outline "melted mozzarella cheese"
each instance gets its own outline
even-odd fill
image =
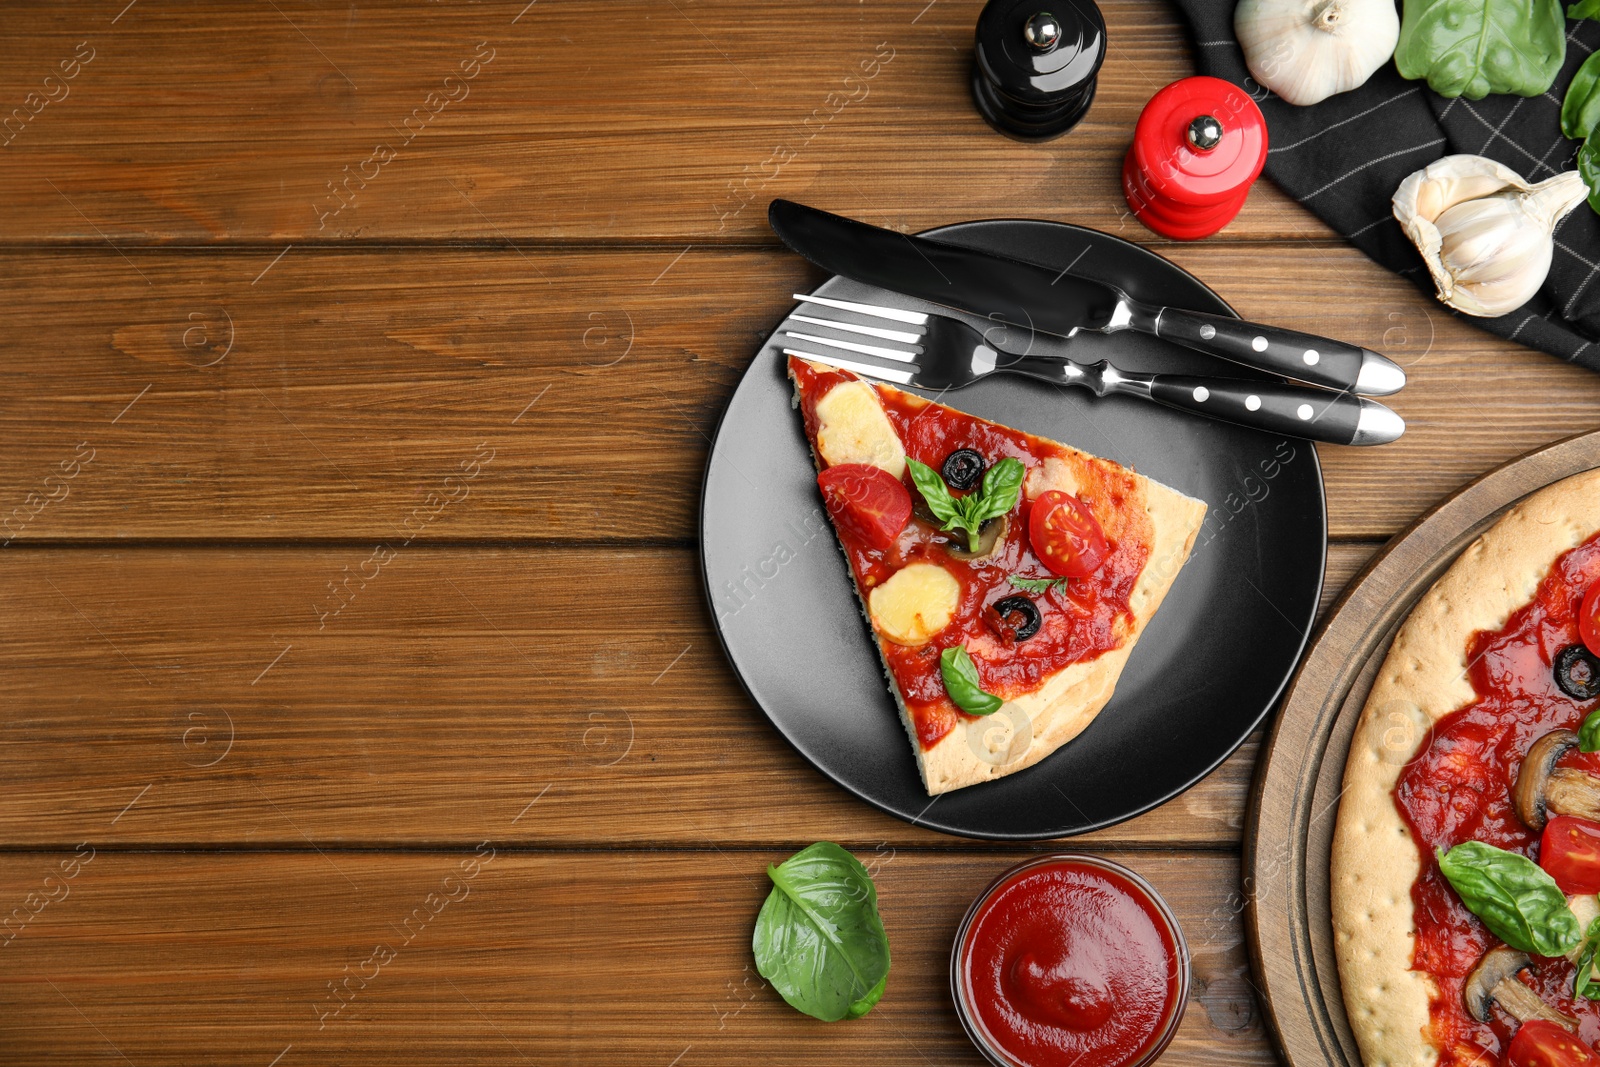
[[[959,604],[960,586],[954,576],[939,565],[927,563],[914,563],[897,572],[870,593],[868,600],[871,619],[881,634],[895,643],[912,646],[924,644],[949,624]]]
[[[815,410],[818,420],[817,447],[826,463],[832,465],[851,463],[867,464],[881,468],[897,478],[902,477],[906,468],[906,453],[872,386],[863,381],[847,381],[836,385],[817,402]]]

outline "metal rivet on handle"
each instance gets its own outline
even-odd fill
[[[1260,352],[1267,350],[1268,342],[1266,338],[1258,335],[1254,337],[1251,343],[1253,351]]]
[[[1254,394],[1247,396],[1245,403],[1246,409],[1253,412],[1261,409],[1262,402],[1260,397]]]
[[[1200,337],[1205,340],[1210,340],[1215,337],[1216,331],[1214,327],[1208,324],[1200,326],[1199,333]]]
[[[1302,420],[1310,420],[1314,413],[1311,404],[1301,404],[1297,410],[1298,417]]]
[[[1208,388],[1203,386],[1199,386],[1194,389],[1193,394],[1195,400],[1202,403],[1208,400],[1210,395]]]
[[[1320,361],[1320,355],[1316,349],[1309,349],[1304,352],[1303,359],[1306,365],[1310,366],[1314,366]]]

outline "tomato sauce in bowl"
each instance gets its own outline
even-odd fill
[[[1035,858],[1004,873],[972,905],[958,930],[951,961],[952,991],[963,1026],[978,1049],[997,1067],[1139,1067],[1155,1060],[1168,1045],[1183,1015],[1189,984],[1189,954],[1180,929],[1168,906],[1142,878],[1126,868],[1092,856],[1065,854]]]

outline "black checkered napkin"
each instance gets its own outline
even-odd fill
[[[1254,95],[1270,128],[1266,175],[1376,261],[1435,292],[1424,263],[1390,212],[1393,193],[1404,177],[1445,155],[1462,153],[1488,156],[1536,182],[1573,167],[1578,144],[1561,135],[1559,118],[1562,95],[1579,65],[1600,43],[1600,21],[1569,21],[1568,56],[1552,90],[1539,97],[1491,96],[1479,101],[1440,98],[1423,83],[1403,80],[1390,62],[1359,88],[1306,108],[1289,105],[1250,79],[1232,29],[1234,0],[1178,0],[1195,33],[1199,71],[1231,81]],[[1466,317],[1489,331],[1594,370],[1600,370],[1600,215],[1584,204],[1572,212],[1556,230],[1554,263],[1542,293],[1509,315],[1491,319]]]

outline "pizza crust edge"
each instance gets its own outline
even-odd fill
[[[1411,968],[1414,937],[1411,889],[1421,870],[1421,857],[1391,795],[1402,769],[1418,750],[1432,724],[1476,699],[1467,672],[1466,644],[1475,631],[1500,629],[1514,611],[1531,601],[1559,555],[1600,533],[1600,470],[1591,470],[1546,487],[1513,506],[1496,524],[1471,544],[1419,601],[1398,634],[1378,674],[1351,741],[1332,848],[1330,887],[1336,953],[1348,1018],[1367,1067],[1432,1067],[1439,1055],[1427,1032],[1433,979]]]

